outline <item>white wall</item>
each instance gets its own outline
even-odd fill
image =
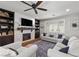
[[[48,26],[47,23],[48,25],[51,21],[52,23],[56,21],[57,22],[61,20],[65,20],[65,35],[71,37],[71,36],[75,36],[79,37],[79,17],[79,13],[74,13],[76,14],[72,14],[58,17],[54,18],[52,18],[40,21],[40,27],[41,25],[40,31],[41,33],[49,31],[48,30]],[[77,23],[78,25],[76,28],[74,28],[72,27],[72,23]]]
[[[73,14],[65,17],[66,25],[65,23],[65,28],[66,30],[65,31],[66,35],[72,37],[70,36],[75,36],[79,37],[79,14],[77,13],[78,14]],[[72,27],[72,23],[77,23],[78,26],[76,28]]]
[[[22,37],[23,33],[31,33],[31,37],[33,39],[34,39],[35,31],[33,29],[32,33],[31,30],[25,30],[22,32],[19,30],[17,30],[18,26],[21,25],[21,18],[24,18],[29,19],[33,21],[33,26],[35,26],[35,20],[33,18],[23,15],[19,13],[15,12],[15,13],[14,26],[14,40],[15,42],[20,41],[22,41],[23,37],[23,35]]]

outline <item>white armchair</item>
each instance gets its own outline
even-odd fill
[[[27,48],[28,47],[23,47],[21,46],[21,42],[17,42],[15,43],[14,43],[3,46],[3,48],[12,48],[16,50],[18,51],[16,52],[20,53],[16,56],[14,57],[35,57],[36,56],[36,52],[38,48],[36,44],[35,46],[35,44]],[[6,55],[9,57],[10,57],[10,55]]]
[[[22,47],[16,50],[19,52],[19,55],[16,56],[19,57],[36,57],[37,45],[32,45],[32,46],[28,48],[24,47]]]

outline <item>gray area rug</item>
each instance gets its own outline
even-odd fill
[[[42,40],[40,40],[40,41],[35,43],[38,47],[38,49],[36,53],[36,57],[47,57],[47,51],[49,48],[53,48],[55,45],[55,43],[50,42]]]

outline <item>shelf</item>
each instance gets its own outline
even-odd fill
[[[9,26],[13,26],[13,23],[4,22],[0,22],[0,25],[4,25],[4,26],[8,25]]]
[[[40,23],[36,23],[34,24],[38,24]]]
[[[0,19],[7,20],[5,19],[12,20],[14,19],[12,17],[8,17],[0,16]]]
[[[40,30],[36,30],[35,32],[40,32]]]
[[[10,11],[0,8],[0,12],[1,11],[7,12],[13,14],[15,12]]]
[[[39,25],[35,25],[35,27],[39,27]]]
[[[0,33],[1,32],[13,31],[13,29],[1,29]]]
[[[39,20],[37,20],[36,19],[35,24],[39,24]]]
[[[37,31],[40,29],[35,29]]]
[[[7,36],[5,37],[10,36],[15,36],[13,35],[9,34],[11,35],[0,35],[0,37],[4,37]]]

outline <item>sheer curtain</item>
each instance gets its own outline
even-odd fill
[[[49,24],[49,32],[60,33],[64,33],[65,28],[64,23],[65,22],[60,21],[62,22],[53,23]]]

